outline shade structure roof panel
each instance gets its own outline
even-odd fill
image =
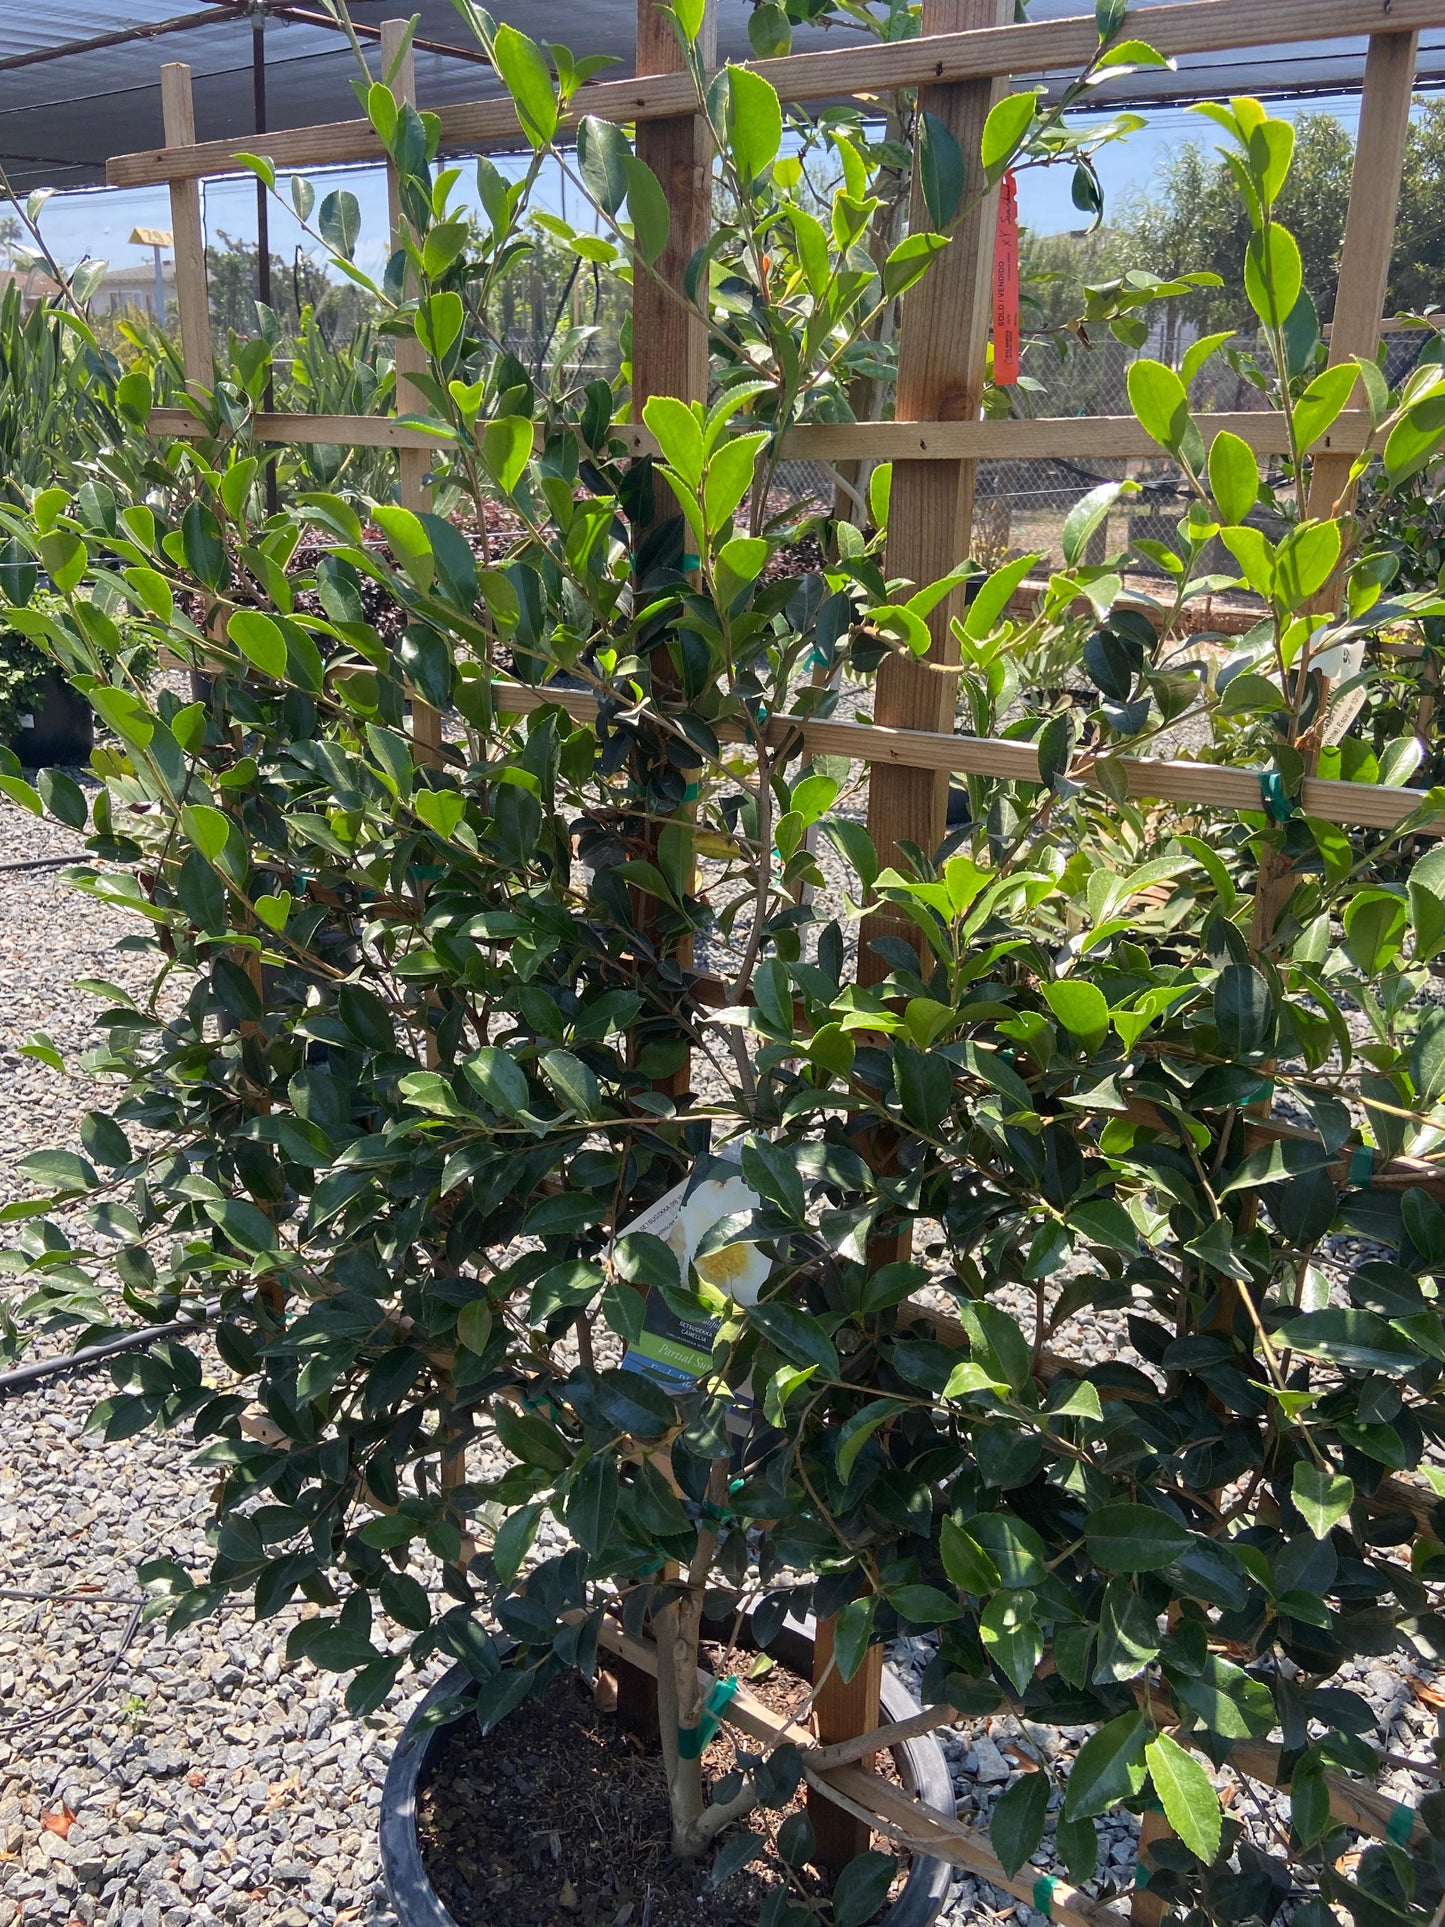
[[[252,17],[238,0],[0,0],[0,158],[16,190],[102,185],[108,157],[161,145],[160,66],[169,60],[192,67],[198,139],[244,139],[253,132]],[[1098,95],[1099,105],[1176,101],[1246,92],[1278,97],[1347,91],[1360,85],[1366,42],[1361,38],[1184,57],[1175,71],[1143,71],[1110,82]],[[315,0],[268,1],[265,33],[267,120],[273,130],[356,116],[354,56],[343,37],[331,26],[294,18],[295,11],[319,13]],[[610,54],[618,77],[632,71],[636,0],[495,0],[491,10],[540,40],[557,40],[578,52]],[[416,56],[420,103],[433,107],[495,95],[498,85],[485,65],[423,49]],[[416,11],[421,38],[476,51],[450,0],[352,0],[353,17],[364,26]],[[723,58],[747,59],[750,0],[719,0],[719,41]],[[1445,85],[1444,29],[1421,35],[1420,85]],[[1031,0],[1027,17],[1040,21],[1088,12],[1082,0]],[[849,29],[811,29],[794,36],[798,52],[858,37]],[[1147,35],[1147,11],[1163,0],[1135,0],[1134,28]],[[132,32],[139,37],[88,49],[85,42]],[[153,32],[177,20],[192,22],[175,31]]]

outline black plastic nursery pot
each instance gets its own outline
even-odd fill
[[[35,701],[11,734],[8,745],[24,766],[35,768],[84,766],[88,763],[94,744],[94,716],[89,704],[68,684],[58,670],[47,670]]]
[[[418,1799],[434,1773],[448,1727],[429,1723],[430,1712],[464,1691],[471,1678],[459,1663],[414,1708],[388,1769],[381,1800],[380,1841],[385,1888],[402,1927],[458,1927],[432,1885],[422,1859],[417,1822]],[[941,1746],[931,1734],[907,1740],[891,1750],[903,1788],[928,1807],[951,1818],[956,1812],[951,1777]],[[902,1890],[875,1927],[931,1927],[949,1890],[953,1871],[946,1862],[914,1855]],[[773,1658],[808,1679],[812,1672],[814,1621],[789,1621],[766,1647]],[[881,1692],[882,1717],[889,1723],[907,1719],[920,1711],[919,1703],[892,1668],[884,1668]],[[524,1729],[528,1709],[525,1704],[509,1717]]]

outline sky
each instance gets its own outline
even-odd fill
[[[41,217],[42,232],[55,255],[69,267],[88,255],[119,267],[151,261],[150,250],[128,243],[135,225],[170,228],[168,192],[163,188],[87,190],[52,196]],[[1171,151],[1191,140],[1209,147],[1216,132],[1204,118],[1180,106],[1150,111],[1145,128],[1100,150],[1098,163],[1108,210],[1156,180]],[[357,262],[369,272],[380,272],[385,253],[386,207],[384,176],[379,168],[348,168],[316,173],[318,199],[333,187],[345,187],[357,195],[363,216]],[[1019,180],[1020,220],[1038,235],[1077,229],[1084,221],[1070,200],[1070,168],[1026,169]],[[203,208],[208,238],[214,243],[222,231],[237,239],[254,241],[256,230],[256,183],[248,177],[202,183]],[[285,207],[270,201],[271,250],[289,259],[297,243],[320,254]],[[1290,106],[1273,106],[1271,111],[1293,117],[1309,111],[1333,111],[1353,132],[1358,120],[1358,97],[1325,98]],[[553,167],[535,204],[583,221],[575,187],[568,191]],[[468,168],[461,179],[475,205],[475,188]],[[515,174],[521,166],[498,157],[498,165]]]

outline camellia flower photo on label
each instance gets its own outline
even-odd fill
[[[706,1283],[727,1294],[738,1304],[747,1308],[755,1305],[772,1269],[772,1262],[757,1244],[738,1242],[699,1257],[695,1256],[711,1229],[722,1220],[758,1211],[762,1200],[741,1177],[704,1180],[684,1202],[665,1240],[677,1255],[681,1274],[686,1279],[691,1264]]]

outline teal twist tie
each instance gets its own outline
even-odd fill
[[[1413,1809],[1403,1804],[1396,1804],[1386,1825],[1386,1836],[1392,1843],[1402,1848],[1408,1846],[1412,1837],[1416,1815]]]
[[[1373,1147],[1362,1145],[1352,1149],[1348,1170],[1347,1183],[1352,1188],[1370,1189],[1373,1180],[1374,1160],[1375,1155]]]
[[[1032,1903],[1035,1910],[1047,1919],[1052,1919],[1053,1894],[1056,1883],[1052,1876],[1042,1875],[1034,1883]]]
[[[680,1728],[678,1732],[678,1749],[680,1758],[691,1760],[699,1758],[703,1750],[719,1729],[725,1710],[739,1691],[739,1681],[732,1675],[714,1682],[704,1701],[702,1718],[695,1728]]]
[[[1297,812],[1297,806],[1285,790],[1282,777],[1277,770],[1259,771],[1259,781],[1262,806],[1270,821],[1276,825],[1285,825]]]

